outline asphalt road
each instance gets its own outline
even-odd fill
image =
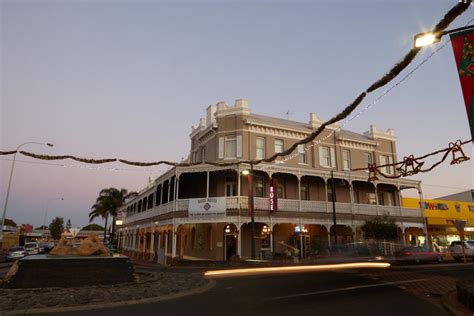
[[[166,313],[176,315],[255,315],[411,315],[449,315],[442,308],[423,299],[417,298],[397,287],[404,284],[388,284],[381,281],[368,278],[355,271],[339,271],[337,272],[320,272],[266,275],[226,278],[216,279],[216,286],[206,293],[157,303],[93,311],[70,312],[56,315],[98,315],[102,316],[113,315],[154,315]],[[403,282],[417,282],[416,279]]]

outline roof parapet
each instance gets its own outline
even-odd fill
[[[380,139],[385,139],[390,140],[395,142],[396,138],[395,130],[391,128],[386,130],[386,133],[382,130],[378,129],[376,125],[370,125],[369,130],[369,131],[364,132],[364,136],[365,135],[372,138],[373,139],[379,138]]]

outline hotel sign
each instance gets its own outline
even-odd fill
[[[205,198],[189,199],[188,217],[200,218],[221,216],[224,217],[226,216],[226,197],[216,197],[214,198]]]
[[[278,201],[277,186],[278,188],[277,180],[275,179],[271,179],[270,187],[269,200],[269,207],[271,212],[276,212],[278,209]]]

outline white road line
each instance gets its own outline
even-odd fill
[[[348,287],[336,289],[320,291],[303,293],[296,294],[284,296],[275,297],[269,300],[276,300],[308,296],[323,294],[340,292],[356,290],[358,289],[378,287],[394,285],[409,283],[419,282],[428,280],[431,278],[424,278],[422,279],[408,280],[404,281],[394,282],[387,282],[376,284],[363,285],[359,286]]]

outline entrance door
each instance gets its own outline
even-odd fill
[[[236,235],[232,234],[226,234],[225,237],[225,260],[227,260],[231,258],[232,256],[236,255],[237,247],[237,240]]]

